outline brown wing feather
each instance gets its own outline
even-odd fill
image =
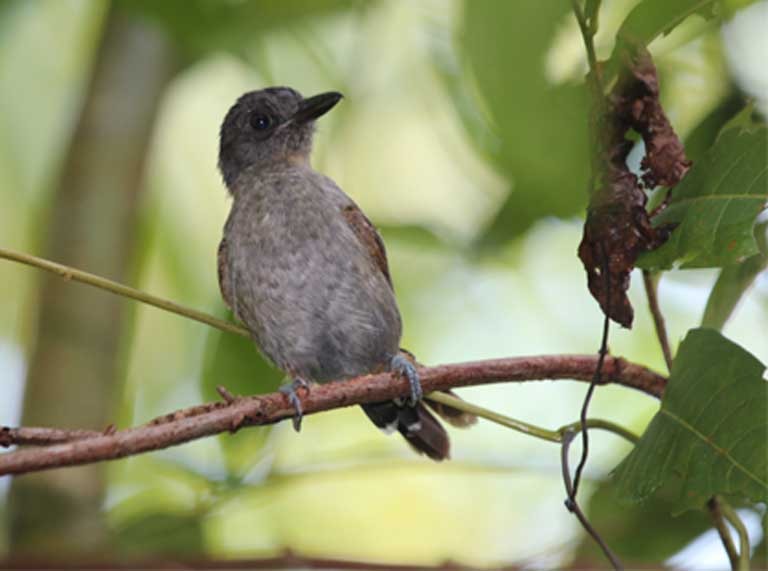
[[[342,213],[344,217],[358,238],[370,254],[371,259],[384,275],[388,283],[392,286],[384,243],[374,225],[356,205],[352,204],[343,208]]]
[[[228,263],[227,243],[225,238],[223,238],[220,243],[218,248],[217,261],[218,278],[220,290],[225,303],[231,310],[233,307],[233,295],[229,273],[227,269]]]

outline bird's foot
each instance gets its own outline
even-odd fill
[[[294,429],[296,432],[300,432],[303,415],[303,408],[297,390],[302,388],[309,392],[309,385],[307,381],[301,378],[295,378],[292,382],[282,385],[278,390],[285,395],[289,403],[293,406],[295,413],[292,420]]]
[[[392,358],[390,366],[392,372],[396,374],[407,378],[409,382],[411,391],[409,402],[410,405],[415,407],[422,400],[423,393],[417,370],[414,364],[410,361],[402,354],[397,354]]]

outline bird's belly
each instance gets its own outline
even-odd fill
[[[365,374],[386,367],[398,350],[401,331],[400,317],[391,288],[382,286],[371,277],[353,255],[329,259],[328,253],[318,256],[297,255],[295,250],[282,257],[262,257],[246,286],[247,292],[237,291],[239,317],[246,323],[263,353],[288,374],[317,382],[322,382]]]

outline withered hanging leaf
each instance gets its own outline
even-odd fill
[[[626,81],[626,91],[616,92],[612,95],[612,102],[617,116],[641,135],[644,141],[646,154],[641,163],[644,173],[642,177],[646,187],[651,188],[658,186],[671,187],[679,183],[692,164],[687,160],[683,145],[674,131],[662,107],[659,97],[658,76],[650,55],[645,48],[637,48],[632,52],[627,52],[626,60],[627,70],[632,75]]]
[[[612,93],[605,99],[597,89],[593,89],[593,182],[583,237],[578,252],[587,273],[589,290],[609,317],[625,327],[632,327],[633,310],[626,293],[630,283],[630,274],[640,253],[656,248],[666,240],[667,229],[652,227],[646,208],[647,197],[636,175],[629,171],[625,161],[633,144],[625,138],[630,128],[640,134],[645,142],[646,154],[641,164],[644,171],[642,178],[646,186],[673,186],[681,180],[691,164],[660,103],[657,74],[650,55],[644,47],[625,44],[622,72]]]

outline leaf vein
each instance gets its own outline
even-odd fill
[[[666,415],[675,422],[695,435],[704,443],[729,460],[733,466],[737,467],[741,471],[750,478],[762,486],[768,489],[768,481],[763,480],[738,462],[730,453],[729,451],[722,448],[709,439],[694,427],[678,416],[666,409],[662,408],[660,412]]]

